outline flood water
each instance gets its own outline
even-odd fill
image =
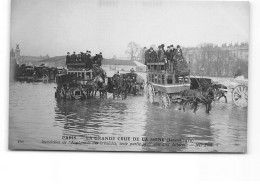
[[[186,112],[178,110],[178,106],[174,105],[169,109],[161,109],[157,104],[150,104],[144,95],[136,96],[130,96],[125,100],[120,100],[92,98],[86,100],[76,101],[61,100],[57,101],[54,97],[56,83],[24,83],[14,82],[10,84],[10,102],[9,111],[10,115],[9,130],[9,148],[14,149],[47,150],[84,150],[107,151],[151,151],[174,152],[246,152],[247,124],[247,109],[234,106],[230,100],[227,104],[222,101],[213,103],[211,114],[205,114],[205,109],[202,105],[195,115],[189,108]],[[86,141],[86,137],[113,137],[115,140],[106,141],[106,144],[91,144]],[[138,137],[139,141],[127,141],[128,136],[129,138]],[[145,142],[151,138],[157,141],[149,142]],[[129,143],[126,145],[120,144],[125,142]],[[68,142],[63,144],[64,139]],[[159,138],[166,138],[160,141]]]

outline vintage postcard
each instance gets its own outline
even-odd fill
[[[100,151],[167,152],[221,152],[246,153],[247,149],[248,77],[249,47],[250,2],[220,1],[185,1],[143,0],[137,1],[121,0],[11,0],[11,7],[9,114],[9,150],[55,150]]]

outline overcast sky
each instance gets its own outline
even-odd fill
[[[249,41],[249,4],[246,2],[181,2],[159,1],[129,1],[105,0],[101,1],[81,0],[12,0],[11,29],[11,47],[14,48],[16,43],[20,43],[21,55],[44,55],[49,54],[50,56],[65,55],[67,51],[76,52],[91,50],[93,55],[102,50],[104,57],[109,58],[115,56],[120,57],[125,56],[125,52],[127,45],[131,40],[143,46],[147,46],[164,43],[166,45],[196,46],[202,43],[208,42],[218,44],[224,43]]]

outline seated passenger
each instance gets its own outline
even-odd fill
[[[102,66],[102,62],[103,58],[102,53],[101,51],[99,55],[98,53],[97,62],[98,65],[100,66],[98,67]]]
[[[177,56],[182,57],[182,50],[178,44],[177,47],[176,52]]]
[[[161,46],[162,45],[158,46],[157,55],[157,61],[160,61],[162,51],[161,50]]]
[[[146,47],[144,47],[144,60],[145,60],[144,64],[147,65],[148,62],[149,64],[149,50],[146,49]]]
[[[171,51],[170,46],[167,46],[167,51],[166,49],[165,55],[167,62],[165,65],[166,65],[166,68],[169,72],[171,68],[171,62],[172,64],[171,59]]]
[[[79,63],[81,62],[81,54],[78,54],[77,57],[77,61],[76,59],[77,63]]]
[[[98,54],[96,54],[93,58],[93,64],[97,64]]]
[[[74,51],[73,54],[71,56],[71,61],[75,63],[77,59],[77,57]]]
[[[151,48],[151,61],[154,62],[152,63],[157,62],[157,53],[153,50],[155,49]]]
[[[69,52],[67,52],[66,61],[66,66],[68,62],[69,63],[70,63],[71,57]]]

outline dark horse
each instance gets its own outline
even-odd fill
[[[111,84],[112,83],[113,85],[113,98],[119,98],[120,95],[122,99],[126,99],[127,97],[128,92],[129,88],[129,85],[126,79],[122,77],[115,75],[112,78]]]
[[[185,112],[185,106],[189,104],[191,105],[192,109],[194,109],[193,113],[194,112],[195,114],[198,109],[199,102],[205,105],[206,109],[206,113],[209,113],[211,110],[211,104],[214,99],[214,94],[213,89],[214,88],[210,87],[204,91],[200,89],[193,89],[185,90],[180,93],[181,97],[182,101],[181,99],[180,105],[183,105],[183,109]],[[181,110],[181,107],[180,108]]]
[[[212,86],[215,96],[216,100],[220,101],[219,100],[223,97],[225,98],[225,103],[227,103],[227,95],[226,97],[227,90],[227,86],[226,86],[222,84],[212,84]]]

